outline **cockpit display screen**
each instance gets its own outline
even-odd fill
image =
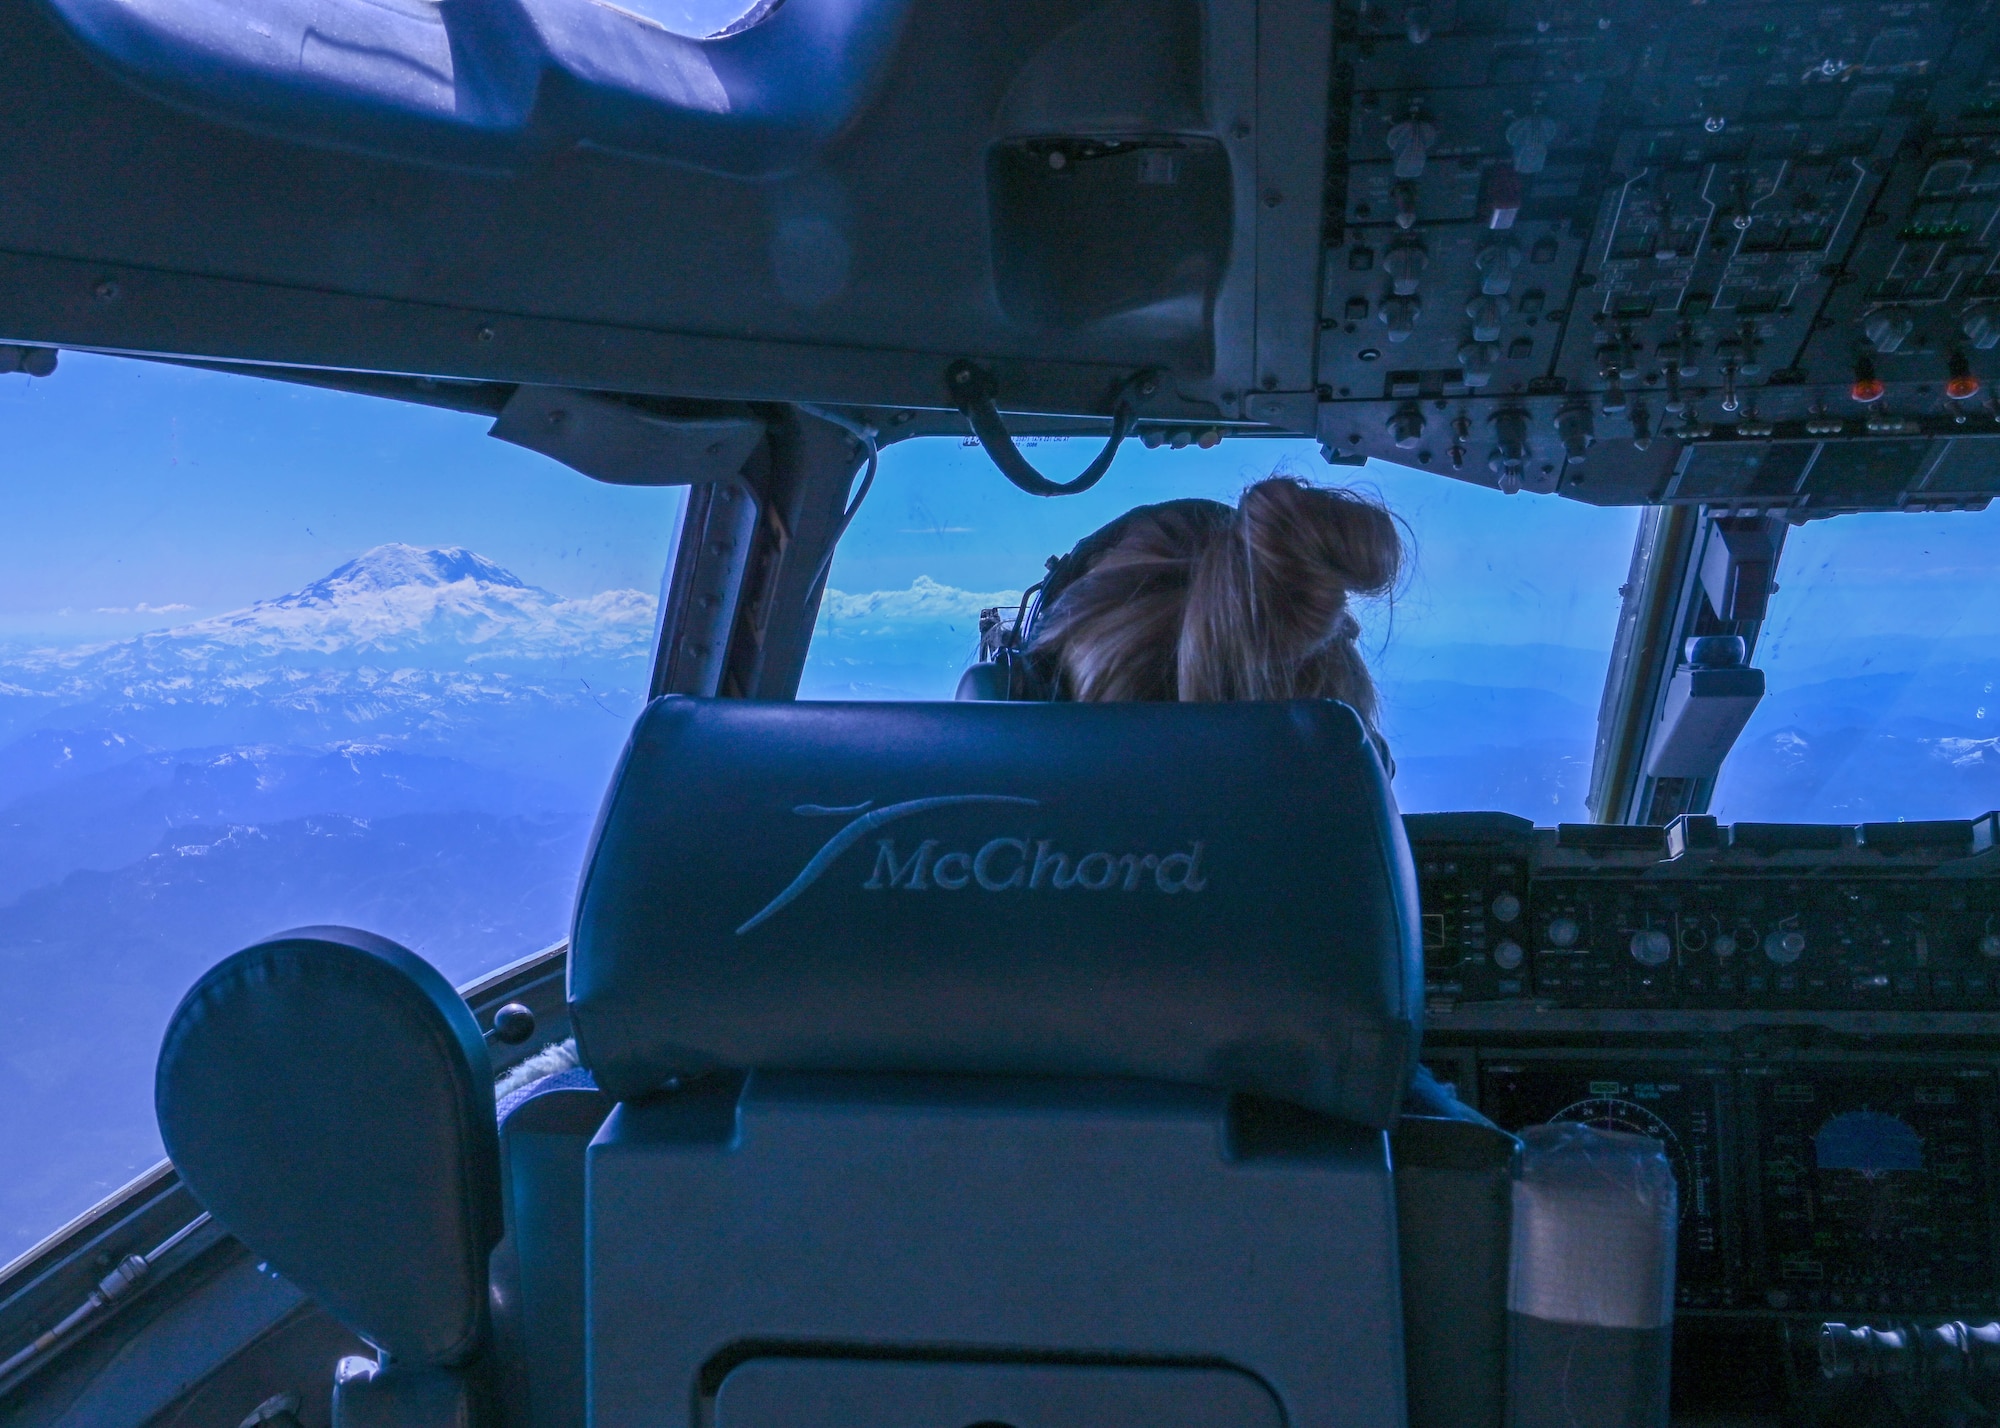
[[[1653,1137],[1664,1144],[1679,1187],[1680,1213],[1676,1296],[1683,1307],[1722,1306],[1733,1301],[1730,1248],[1726,1243],[1717,1131],[1727,1076],[1722,1070],[1674,1062],[1597,1064],[1567,1060],[1495,1060],[1481,1065],[1480,1110],[1510,1132],[1533,1125],[1568,1120]]]
[[[1974,1305],[1996,1308],[1990,1153],[1996,1079],[1987,1068],[1874,1067],[1759,1068],[1743,1077],[1757,1134],[1751,1189],[1757,1240],[1750,1251],[1771,1308],[1968,1313]]]

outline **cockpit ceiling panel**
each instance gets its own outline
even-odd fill
[[[283,137],[429,164],[516,172],[552,147],[582,143],[743,177],[767,177],[809,160],[866,107],[885,72],[912,0],[789,0],[746,29],[711,39],[685,38],[633,9],[596,0],[505,0],[484,4],[407,0],[44,0],[108,68],[152,94],[200,114]]]
[[[689,38],[614,0],[0,0],[0,341],[733,400],[801,401],[951,412],[942,374],[960,358],[990,369],[1017,428],[1102,417],[1128,379],[1158,373],[1137,419],[1315,435],[1334,461],[1390,460],[1485,485],[1612,505],[1676,502],[1808,518],[1847,510],[1983,507],[2000,450],[2000,0],[1707,0],[1376,0],[1345,7],[1317,0],[785,0],[708,39]]]
[[[401,337],[436,321],[469,334],[518,322],[578,324],[604,352],[648,341],[752,344],[754,377],[699,394],[759,399],[856,401],[853,374],[870,353],[923,374],[861,395],[875,405],[947,406],[942,372],[958,356],[993,365],[1010,409],[1096,415],[1118,381],[1140,369],[1168,373],[1151,416],[1239,419],[1252,392],[1290,403],[1309,427],[1332,17],[1324,6],[1277,0],[788,0],[738,32],[694,41],[601,0],[0,0],[0,75],[11,98],[0,125],[0,258],[22,265],[0,304],[0,332],[25,342],[696,395],[661,373],[700,361],[536,361],[491,339],[418,353]],[[207,310],[188,283],[221,281],[266,296],[262,321]],[[79,302],[52,261],[100,268],[122,297]],[[323,308],[311,333],[276,315],[304,304]],[[173,294],[145,313],[138,289]]]

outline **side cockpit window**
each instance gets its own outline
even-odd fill
[[[5,520],[0,520],[0,1003],[9,1009],[0,1066],[0,1262],[9,1259],[158,1159],[152,1072],[162,1030],[183,992],[212,963],[258,938],[305,923],[359,925],[407,944],[459,982],[562,939],[590,822],[649,681],[657,601],[681,493],[606,486],[485,434],[490,418],[184,368],[65,352],[53,376],[0,378],[0,428],[8,453]]]
[[[1971,818],[2000,804],[2000,575],[1992,556],[2000,544],[2000,505],[1981,512],[1851,514],[1809,523],[1788,534],[1755,663],[1765,670],[1769,690],[1737,742],[1717,782],[1712,809],[1721,820],[1841,822]]]

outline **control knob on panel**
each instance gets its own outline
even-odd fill
[[[1673,943],[1668,933],[1660,929],[1643,929],[1632,933],[1629,946],[1631,956],[1643,965],[1655,967],[1665,964],[1672,957]]]
[[[1712,944],[1712,950],[1719,959],[1726,959],[1733,956],[1739,949],[1738,939],[1730,933],[1720,933],[1714,940]]]
[[[1392,126],[1387,133],[1386,142],[1394,157],[1394,175],[1400,179],[1412,179],[1422,176],[1428,153],[1438,137],[1437,126],[1422,118],[1419,107],[1413,103],[1410,117]]]
[[[1513,168],[1522,175],[1538,174],[1545,168],[1550,148],[1560,131],[1559,123],[1548,115],[1536,112],[1514,120],[1507,128],[1505,137],[1511,151]]]
[[[1460,346],[1457,355],[1462,371],[1462,381],[1467,388],[1476,390],[1486,387],[1492,380],[1494,363],[1499,359],[1497,345],[1492,343],[1468,342]],[[1525,425],[1523,425],[1523,449],[1525,445]]]
[[[1479,250],[1475,257],[1475,266],[1481,274],[1481,293],[1488,296],[1500,296],[1509,292],[1515,271],[1521,261],[1522,256],[1519,244],[1510,239],[1490,244]]]
[[[1520,968],[1524,959],[1524,951],[1519,943],[1510,939],[1501,941],[1494,947],[1493,960],[1501,969],[1510,971]]]
[[[1390,418],[1388,426],[1395,447],[1403,451],[1417,447],[1421,441],[1426,423],[1423,411],[1411,403],[1399,409]]]
[[[1872,313],[1864,322],[1864,332],[1879,353],[1892,354],[1898,351],[1914,329],[1914,316],[1905,308],[1884,308]]]
[[[1594,421],[1589,404],[1581,402],[1572,402],[1558,412],[1556,420],[1557,433],[1563,444],[1567,462],[1572,463],[1583,462],[1594,439]]]
[[[1528,414],[1520,408],[1509,407],[1496,412],[1490,417],[1497,445],[1488,458],[1488,468],[1498,476],[1500,489],[1507,494],[1513,494],[1521,488],[1523,467],[1528,457]],[[1472,347],[1484,347],[1488,355],[1484,359],[1486,366],[1480,385],[1490,378],[1491,344],[1468,344]],[[1467,385],[1472,385],[1472,366],[1468,363],[1466,369]],[[1467,348],[1461,348],[1460,355],[1462,363],[1466,358]]]
[[[1763,951],[1768,960],[1777,965],[1788,965],[1799,960],[1806,947],[1806,939],[1803,933],[1793,930],[1774,930],[1763,938]]]
[[[1565,949],[1574,946],[1579,939],[1581,930],[1577,920],[1563,916],[1552,919],[1548,925],[1547,932],[1548,940],[1552,946]]]
[[[1393,294],[1409,297],[1417,292],[1421,275],[1428,264],[1428,252],[1420,241],[1409,239],[1393,243],[1383,258],[1383,269],[1390,276]]]
[[[1977,305],[1968,310],[1962,319],[1961,330],[1973,347],[1979,350],[1990,350],[2000,343],[2000,309],[1989,305]]]
[[[1486,343],[1497,342],[1501,334],[1503,321],[1510,306],[1504,298],[1479,296],[1468,301],[1465,309],[1467,317],[1471,320],[1472,337],[1475,342]]]
[[[1401,296],[1392,295],[1383,299],[1378,310],[1378,318],[1387,328],[1388,341],[1398,343],[1407,340],[1412,333],[1422,309],[1421,298],[1415,295]]]
[[[1520,915],[1522,907],[1519,897],[1511,892],[1501,892],[1494,897],[1490,905],[1491,914],[1498,921],[1505,923],[1514,922]]]
[[[1988,933],[1979,938],[1978,951],[1985,957],[2000,959],[2000,934]]]

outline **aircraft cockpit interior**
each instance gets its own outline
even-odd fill
[[[1973,1428],[2000,1417],[2000,2],[1955,0],[0,0],[0,1425],[46,1428]]]

